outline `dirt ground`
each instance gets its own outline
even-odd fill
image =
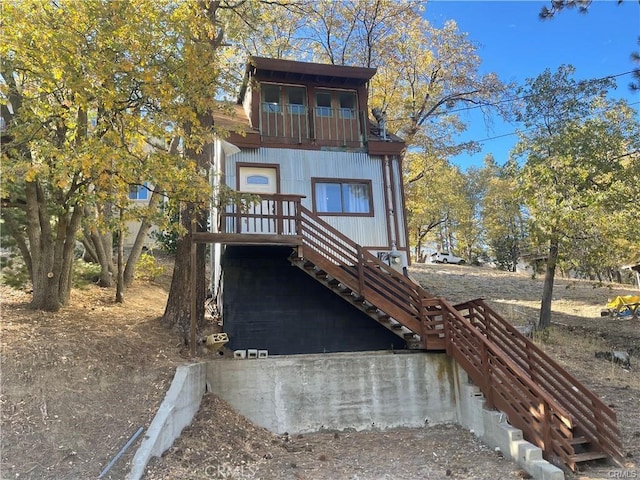
[[[179,338],[161,327],[158,320],[164,309],[168,280],[167,275],[154,284],[138,283],[129,291],[124,306],[113,303],[114,291],[91,286],[73,292],[71,304],[56,314],[28,310],[29,294],[1,287],[2,313],[0,408],[1,436],[0,478],[41,479],[95,479],[139,426],[148,427],[178,364],[189,360]],[[379,432],[323,432],[314,434],[277,436],[247,421],[214,396],[206,395],[196,419],[163,458],[153,460],[146,476],[149,480],[226,478],[243,479],[373,480],[386,479],[499,479],[528,478],[523,471],[458,426],[444,425],[420,429],[398,429]],[[601,318],[600,312],[610,297],[639,293],[630,286],[602,285],[591,282],[558,279],[554,293],[554,324],[547,342],[540,345],[616,410],[628,463],[624,472],[607,465],[594,465],[571,477],[577,479],[640,478],[640,382],[640,320]],[[468,266],[416,265],[410,273],[432,292],[456,302],[482,297],[514,323],[525,324],[536,318],[542,283],[530,277]],[[629,371],[594,356],[595,351],[632,349],[632,367]],[[138,441],[103,478],[123,479]]]

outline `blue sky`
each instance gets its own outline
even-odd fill
[[[495,1],[483,0],[468,1],[446,0],[431,0],[427,3],[425,17],[436,26],[441,26],[448,19],[455,20],[460,31],[468,33],[468,39],[478,46],[477,52],[482,60],[481,73],[496,72],[503,81],[513,81],[521,85],[529,78],[534,78],[548,68],[553,72],[562,64],[570,64],[577,68],[573,78],[580,79],[598,78],[630,71],[633,67],[630,57],[631,52],[639,49],[637,39],[640,34],[640,4],[635,0],[626,0],[619,6],[616,0],[594,1],[586,15],[573,10],[563,11],[550,20],[542,21],[537,18],[542,6],[551,4],[548,0]],[[501,165],[508,159],[509,151],[517,141],[517,135],[509,135],[519,127],[515,124],[506,124],[497,119],[490,128],[486,127],[481,115],[472,111],[461,118],[469,124],[469,130],[459,137],[459,141],[476,140],[484,145],[479,153],[455,157],[450,160],[463,169],[473,166],[480,167],[486,154],[491,153]],[[640,107],[640,93],[629,92],[628,86],[632,75],[617,76],[618,88],[610,94],[613,98],[625,97],[636,108]]]

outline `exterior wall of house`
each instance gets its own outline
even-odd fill
[[[135,241],[139,229],[141,225],[141,222],[136,220],[125,221],[125,226],[126,232],[124,238],[124,248],[128,249],[132,247]],[[159,230],[154,224],[149,231],[143,245],[149,248],[153,248],[157,247],[158,243],[155,236]],[[140,208],[148,206],[150,199],[151,191],[149,191],[146,199],[130,199],[130,207],[135,208]]]
[[[391,241],[387,214],[389,202],[387,189],[385,185],[384,158],[374,157],[362,152],[353,152],[262,148],[253,150],[246,150],[226,158],[224,162],[225,183],[235,189],[239,187],[236,172],[237,164],[279,164],[280,193],[305,195],[302,203],[306,208],[313,210],[312,178],[318,178],[367,180],[371,182],[371,192],[373,203],[373,216],[369,217],[358,216],[320,215],[323,219],[356,242],[366,247],[391,248]],[[395,189],[396,203],[401,206],[396,212],[398,226],[404,225],[399,188]],[[400,227],[401,234],[399,239],[393,239],[400,245],[405,245],[404,228]],[[396,160],[394,175],[397,181],[398,169]]]
[[[299,269],[291,265],[287,258],[293,250],[289,247],[228,246],[223,259],[223,273],[224,293],[222,305],[223,326],[230,339],[228,346],[231,350],[244,349],[257,349],[268,350],[270,355],[378,350],[398,350],[407,348],[404,341]]]
[[[393,135],[380,135],[369,123],[367,87],[375,69],[327,65],[250,57],[238,102],[235,120],[221,117],[217,125],[227,125],[230,133],[224,146],[221,140],[216,142],[212,185],[224,184],[235,191],[302,196],[302,205],[343,234],[398,270],[408,264],[401,158],[404,142]],[[226,215],[219,227],[220,212],[213,210],[210,231],[229,235],[222,236],[230,245],[215,244],[212,249],[211,284],[232,349],[265,349],[275,354],[376,350],[407,347],[404,341],[289,262],[292,247],[240,246],[238,236],[258,234],[253,240],[269,243],[268,235],[293,235],[294,220],[285,224],[272,222],[263,215],[287,214],[298,198],[281,204],[266,196],[263,201],[240,210],[227,206],[227,212],[241,212],[247,216]],[[238,147],[234,153],[229,143]]]

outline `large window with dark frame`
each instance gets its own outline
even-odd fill
[[[373,215],[373,204],[371,194],[371,180],[335,179],[312,179],[314,206],[314,211],[321,214],[340,215],[364,215],[369,216]]]

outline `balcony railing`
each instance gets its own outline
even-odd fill
[[[273,143],[298,144],[312,144],[341,147],[362,147],[366,141],[366,131],[363,127],[366,123],[365,112],[346,108],[336,108],[322,107],[310,108],[305,105],[262,103],[260,111],[260,129],[263,140]]]
[[[299,212],[302,195],[273,194],[260,194],[258,202],[242,202],[228,205],[222,217],[222,233],[277,235],[298,235],[300,230],[299,225]]]

